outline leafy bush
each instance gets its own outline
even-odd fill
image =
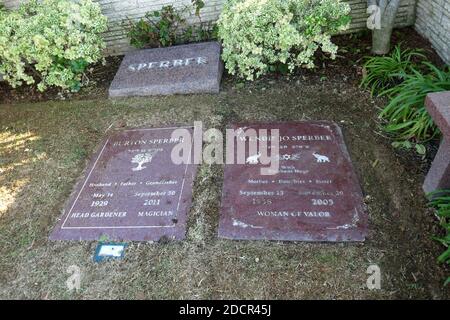
[[[43,91],[49,86],[55,86],[76,91],[80,88],[83,75],[88,65],[101,60],[104,43],[99,34],[107,30],[106,19],[101,13],[99,5],[94,3],[90,0],[81,0],[76,2],[65,0],[32,0],[24,4],[17,10],[3,13],[0,22],[0,72],[5,75],[4,79],[14,87],[22,85],[23,83],[32,84],[37,83],[38,90]]]
[[[389,56],[368,57],[363,70],[365,74],[362,79],[361,86],[370,90],[372,95],[377,94],[386,96],[391,100],[380,114],[380,118],[384,120],[384,129],[396,140],[393,144],[394,147],[410,149],[415,147],[416,152],[424,156],[427,148],[421,143],[435,137],[440,132],[424,107],[425,98],[428,93],[450,90],[450,74],[448,70],[440,70],[427,61],[421,50],[406,49],[402,50],[398,44]]]
[[[124,25],[129,30],[127,34],[130,40],[130,44],[138,49],[145,48],[165,47],[192,41],[202,41],[214,37],[214,28],[206,24],[201,21],[200,11],[204,6],[203,0],[192,0],[192,6],[185,6],[177,8],[171,5],[163,6],[160,10],[156,10],[151,12],[147,12],[143,18],[137,21],[130,20],[124,21]],[[196,15],[198,22],[198,26],[188,25],[187,21],[185,17]]]
[[[310,68],[314,67],[313,58],[315,52],[320,48],[334,58],[338,47],[330,41],[331,34],[338,31],[347,29],[350,21],[350,6],[337,0],[227,0],[218,22],[218,35],[223,43],[223,52],[222,57],[229,72],[251,80],[273,70],[279,64],[286,65],[288,71],[292,71],[299,66]]]
[[[5,14],[7,10],[7,9],[1,2],[0,5],[0,19],[4,18]]]
[[[380,94],[388,96],[391,99],[387,106],[380,112],[380,117],[386,121],[385,130],[398,140],[406,140],[425,141],[436,136],[439,132],[432,119],[426,110],[425,105],[425,98],[428,93],[444,91],[450,90],[450,69],[440,70],[429,62],[422,62],[428,68],[429,73],[424,75],[415,68],[410,67],[410,74],[402,74],[403,82],[392,88],[385,90]]]
[[[439,190],[429,195],[431,199],[432,198],[429,204],[437,210],[437,215],[440,221],[441,226],[445,229],[445,237],[436,237],[435,239],[442,243],[447,249],[438,257],[438,261],[442,263],[450,264],[450,190]],[[445,282],[446,285],[450,283],[450,275]]]
[[[424,50],[417,50],[408,49],[402,50],[400,45],[397,45],[389,56],[382,56],[368,57],[363,67],[363,71],[364,75],[361,84],[362,87],[366,89],[370,89],[372,95],[378,94],[383,91],[402,82],[404,80],[405,74],[409,73],[409,69],[416,66],[414,60],[416,58],[425,60],[425,56],[421,52]]]

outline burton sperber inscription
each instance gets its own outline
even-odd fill
[[[191,93],[197,93],[218,92],[222,75],[223,67],[220,57],[221,48],[219,43],[215,42],[206,42],[162,48],[140,50],[131,52],[125,56],[117,73],[110,87],[109,92],[110,97],[130,96],[161,95]]]
[[[108,137],[92,160],[83,179],[78,183],[65,208],[64,213],[50,237],[53,240],[97,240],[104,234],[110,239],[148,241],[156,241],[162,238],[181,240],[185,236],[187,212],[190,208],[195,167],[189,164],[175,165],[171,160],[171,153],[173,146],[181,142],[180,139],[171,139],[171,133],[175,128],[151,128],[147,129],[131,129],[115,133]],[[193,128],[187,127],[191,132]]]
[[[239,128],[266,129],[279,129],[279,172],[274,175],[261,175],[260,171],[261,165],[258,160],[259,153],[247,157],[246,164],[229,164],[225,166],[223,191],[219,227],[219,237],[231,239],[252,239],[304,241],[364,241],[367,231],[367,217],[363,202],[362,193],[339,127],[332,122],[313,121],[309,122],[246,124],[234,124],[230,127],[235,130]]]

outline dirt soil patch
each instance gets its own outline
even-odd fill
[[[342,58],[314,71],[302,71],[292,76],[275,76],[248,83],[225,76],[221,93],[214,95],[196,95],[106,100],[101,85],[89,100],[80,94],[79,98],[63,101],[24,102],[0,106],[0,298],[55,299],[128,298],[132,299],[177,298],[201,299],[218,298],[282,298],[289,299],[322,298],[343,299],[450,298],[449,288],[444,288],[443,283],[449,271],[437,263],[436,258],[443,249],[432,237],[440,232],[436,219],[428,208],[421,187],[429,162],[413,156],[400,157],[388,140],[378,134],[377,111],[386,101],[371,98],[369,94],[358,88],[358,62],[344,68],[349,60]],[[287,121],[308,119],[335,121],[340,125],[360,181],[368,208],[370,233],[365,243],[320,243],[219,240],[217,234],[223,167],[219,165],[201,165],[194,183],[194,198],[188,221],[187,239],[182,242],[148,243],[130,242],[124,260],[97,264],[92,261],[96,242],[49,242],[48,237],[74,184],[94,151],[110,130],[128,127],[156,127],[174,124],[191,124],[195,121],[203,121],[205,128],[224,128],[230,121]],[[368,290],[366,269],[372,264],[380,265],[382,280],[380,290]],[[81,288],[78,292],[67,290],[68,268],[73,265],[79,266],[81,273]]]

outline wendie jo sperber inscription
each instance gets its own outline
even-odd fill
[[[223,191],[219,227],[219,237],[231,239],[251,239],[305,241],[364,241],[367,231],[367,218],[362,197],[362,193],[339,127],[334,123],[318,121],[303,122],[258,124],[236,124],[231,127],[236,130],[240,128],[267,129],[279,129],[279,172],[273,175],[262,175],[260,171],[262,164],[258,161],[262,153],[253,151],[247,155],[246,164],[229,164],[225,166]]]

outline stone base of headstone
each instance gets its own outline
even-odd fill
[[[438,152],[435,157],[433,161],[432,165],[426,177],[425,181],[423,185],[423,190],[427,193],[442,189],[450,189],[450,140],[444,139],[441,143]]]
[[[116,75],[109,89],[109,97],[115,97],[161,95],[203,93],[218,93],[223,71],[223,64],[220,58],[221,48],[219,42],[205,42],[162,48],[140,50],[128,53],[124,58]]]

